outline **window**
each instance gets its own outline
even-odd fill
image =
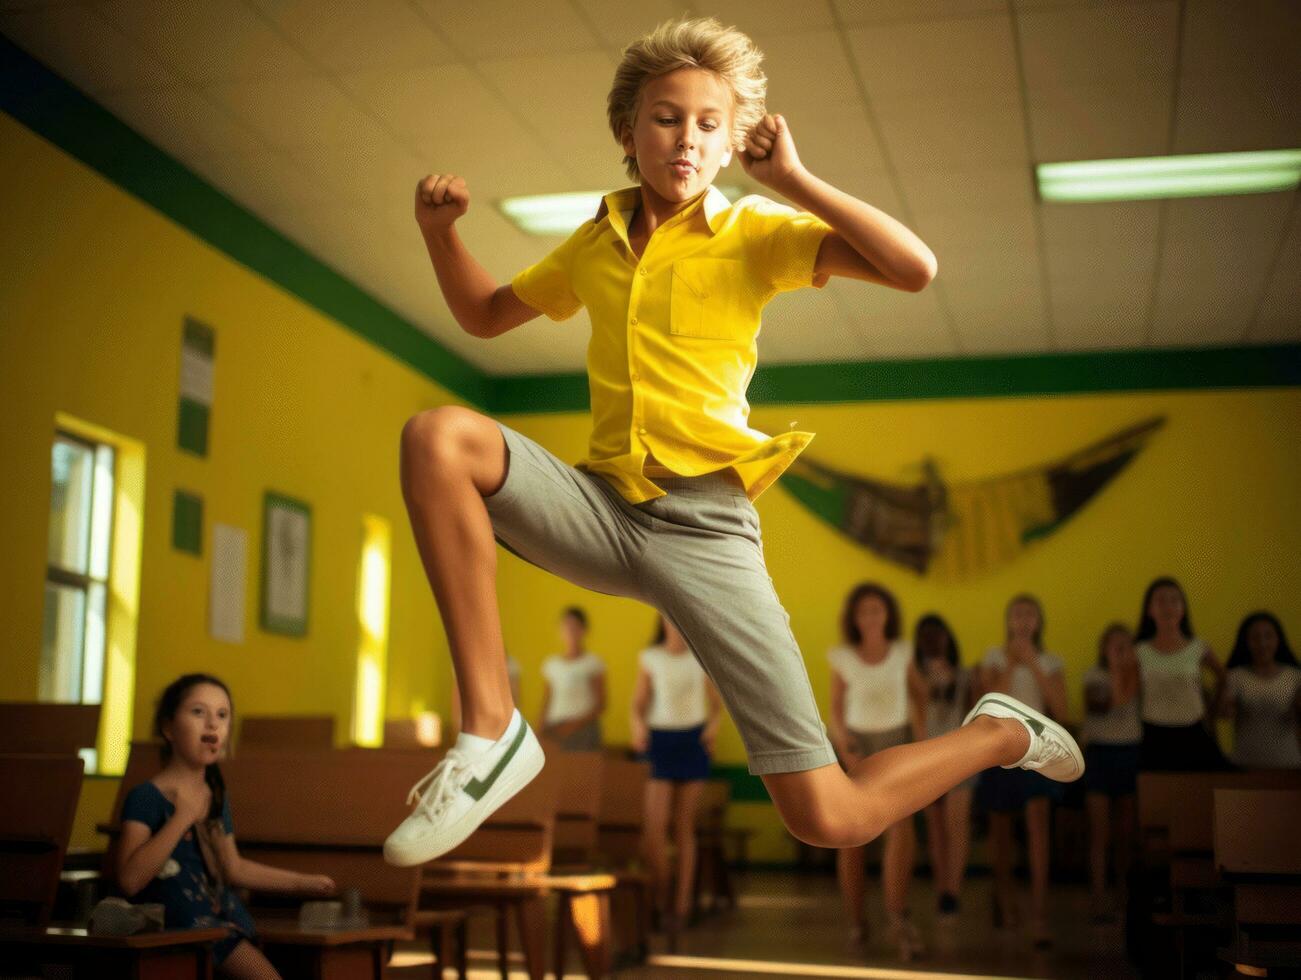
[[[115,452],[111,446],[59,431],[53,444],[50,522],[40,672],[40,700],[57,702],[99,703],[103,700],[109,575],[113,517]]]

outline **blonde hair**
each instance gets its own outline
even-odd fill
[[[651,32],[625,48],[607,99],[608,120],[616,142],[622,144],[623,130],[633,128],[643,89],[648,81],[682,67],[696,67],[712,72],[729,88],[732,98],[732,147],[742,147],[745,135],[764,117],[767,79],[759,67],[764,55],[747,35],[712,18],[684,18],[663,22]],[[624,154],[627,177],[640,181],[636,159]]]

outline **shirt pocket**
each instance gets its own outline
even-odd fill
[[[735,342],[749,342],[753,335],[751,319],[746,312],[743,262],[735,259],[707,258],[680,259],[673,263],[670,303],[669,332],[675,336]]]

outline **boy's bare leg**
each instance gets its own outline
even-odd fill
[[[892,824],[927,805],[975,773],[994,766],[1015,764],[1029,750],[1029,730],[1018,720],[981,715],[955,731],[937,737],[887,749],[867,757],[846,774],[835,763],[799,772],[765,774],[761,777],[787,827],[798,838],[816,847],[853,847],[872,840]]]
[[[490,418],[458,406],[445,406],[413,416],[403,429],[401,440],[401,484],[415,540],[447,634],[460,697],[463,731],[495,740],[507,728],[513,709],[496,593],[497,552],[492,527],[483,498],[497,491],[505,481],[508,465],[506,444],[499,428]]]

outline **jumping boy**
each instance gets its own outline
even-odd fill
[[[825,284],[832,274],[916,293],[934,278],[937,260],[917,236],[888,215],[830,186],[803,167],[784,118],[766,113],[762,56],[748,37],[711,19],[669,21],[625,50],[608,97],[608,119],[634,186],[606,195],[597,213],[547,256],[500,287],[470,255],[452,227],[470,206],[467,183],[453,174],[430,175],[418,184],[414,209],[444,296],[461,327],[475,337],[494,338],[542,314],[561,322],[586,306],[593,326],[587,357],[593,424],[588,457],[572,466],[513,429],[468,409],[449,405],[414,415],[401,432],[401,483],[415,538],[446,629],[463,711],[463,733],[438,766],[412,788],[413,811],[385,842],[386,859],[401,866],[421,863],[450,851],[542,769],[543,751],[511,700],[496,594],[496,541],[528,562],[594,591],[633,598],[657,608],[681,632],[721,694],[746,746],[750,772],[760,775],[788,829],[801,840],[822,847],[859,846],[983,768],[1020,766],[1065,781],[1084,771],[1079,747],[1062,727],[1004,694],[982,697],[960,728],[941,737],[880,751],[846,774],[836,763],[789,620],[767,573],[755,500],[813,438],[796,430],[771,438],[749,427],[746,390],[754,370],[761,309],[778,292]],[[755,194],[731,204],[711,183],[736,152],[747,175],[806,209],[802,212]]]

